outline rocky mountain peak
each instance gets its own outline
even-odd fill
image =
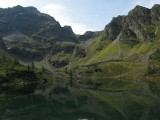
[[[159,21],[160,19],[160,5],[159,4],[155,4],[152,8],[151,10],[151,14],[153,21]]]
[[[120,32],[123,26],[123,24],[124,16],[117,16],[119,17],[114,17],[110,23],[106,26],[104,32],[105,30],[105,38],[108,38],[106,39],[112,40],[116,39],[117,36]]]
[[[46,54],[48,52],[49,52],[56,43],[57,42],[77,42],[77,40],[76,36],[72,30],[73,29],[69,26],[61,27],[61,26],[58,21],[55,20],[52,16],[42,13],[39,11],[34,7],[23,7],[19,5],[11,8],[0,9],[0,35],[1,35],[7,47],[9,46],[11,49],[8,50],[10,53],[21,59],[28,60],[32,59],[39,60],[43,58]],[[3,41],[1,41],[0,43],[1,45]]]
[[[23,13],[27,11],[25,8],[19,5],[16,6],[12,8],[4,9],[8,12],[12,12],[12,14],[20,13],[24,12]]]
[[[139,5],[137,5],[134,9],[129,12],[128,15],[142,16],[147,16],[145,15],[150,14],[150,9],[143,7]]]
[[[152,41],[154,38],[154,32],[155,27],[154,25],[155,21],[158,22],[159,22],[160,18],[160,5],[156,4],[158,5],[154,5],[152,9],[150,9],[137,5],[134,9],[129,12],[127,16],[122,16],[114,17],[108,25],[106,25],[104,32],[105,34],[103,39],[112,40],[112,41],[118,38],[122,38],[123,40],[124,41],[132,39],[132,42],[135,40],[138,39],[140,39],[144,41]],[[151,26],[153,30],[152,31],[150,30],[152,29],[147,26]],[[131,43],[131,42],[127,42],[127,43]],[[137,41],[134,42],[137,43]]]
[[[25,9],[26,9],[30,12],[38,14],[39,13],[40,13],[37,8],[31,6],[29,7],[25,7]]]
[[[85,41],[96,38],[98,36],[103,32],[101,31],[94,32],[90,31],[85,32],[83,35],[78,36],[78,40],[81,41]]]
[[[151,8],[154,9],[160,9],[160,4],[156,4]]]
[[[65,25],[64,28],[69,31],[71,32],[69,33],[73,33],[72,27],[67,25]]]
[[[15,6],[11,9],[23,9],[25,8],[20,5],[16,5],[18,6]]]

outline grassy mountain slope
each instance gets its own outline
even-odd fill
[[[89,47],[88,46],[86,50],[87,52],[87,56],[79,61],[80,64],[92,64],[98,62],[106,61],[111,60],[115,60],[136,61],[146,61],[148,60],[150,55],[156,51],[160,46],[159,47],[160,37],[160,30],[159,15],[160,11],[159,10],[160,6],[159,5],[155,5],[152,9],[148,9],[140,6],[136,6],[133,10],[129,12],[127,16],[118,16],[117,18],[113,18],[113,20],[108,24],[103,32],[97,38],[93,38],[96,40],[93,40]]]
[[[67,67],[72,68],[78,65],[86,65],[95,63],[100,62],[115,60],[132,61],[147,61],[152,53],[153,53],[159,48],[160,30],[159,16],[160,10],[159,12],[160,5],[154,5],[151,9],[145,8],[141,6],[137,6],[129,12],[127,16],[120,16],[113,18],[111,22],[107,25],[103,31],[99,32],[87,32],[83,35],[78,35],[76,36],[73,32],[71,27],[67,26],[61,27],[59,23],[52,17],[48,15],[39,12],[36,8],[32,7],[27,7],[17,6],[13,8],[1,9],[1,24],[3,24],[4,28],[0,30],[0,32],[7,47],[9,52],[17,57],[23,61],[31,62],[36,60],[37,66],[44,64],[44,66],[48,66],[47,69],[62,69]],[[30,17],[34,19],[32,21],[26,20],[26,23],[20,22],[22,19],[29,19]],[[3,21],[10,23],[11,28]],[[9,16],[10,13],[13,16]]]

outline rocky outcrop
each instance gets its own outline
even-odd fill
[[[16,6],[16,7],[4,9],[0,9],[0,25],[2,26],[0,29],[0,33],[6,35],[11,32],[15,31],[19,31],[29,36],[36,35],[34,34],[40,35],[49,39],[51,37],[55,37],[59,38],[60,37],[64,35],[62,34],[67,34],[66,39],[70,40],[70,36],[74,37],[75,38],[71,40],[75,40],[76,38],[76,37],[73,32],[69,29],[66,29],[66,27],[61,27],[59,23],[52,17],[46,14],[42,13],[39,12],[36,8],[32,7],[28,7]]]
[[[105,33],[104,39],[111,40],[113,41],[114,40],[118,38],[126,43],[133,45],[133,43],[138,43],[138,40],[145,41],[153,41],[155,37],[154,33],[156,28],[156,22],[159,22],[160,18],[160,5],[155,5],[150,9],[137,5],[134,9],[129,12],[127,16],[119,16],[115,18],[113,18],[111,22],[106,26],[104,31]],[[149,29],[153,28],[152,29],[152,30]]]
[[[103,32],[99,31],[101,32],[97,32],[87,31],[85,34],[78,36],[78,40],[81,41],[85,41],[96,38],[98,36]]]
[[[160,19],[160,5],[158,4],[156,4],[152,7],[151,12],[151,16],[153,23],[155,21],[159,21]]]
[[[124,20],[124,16],[118,16],[117,18],[113,18],[111,22],[106,26],[104,31],[105,33],[105,37],[104,35],[105,38],[113,41],[114,40],[115,40],[120,33],[123,27]]]
[[[70,26],[66,26],[62,27],[61,26],[58,21],[57,21],[52,17],[46,14],[39,12],[36,8],[32,7],[23,7],[18,5],[12,8],[0,9],[0,35],[2,35],[4,41],[9,49],[9,52],[19,58],[25,60],[42,60],[46,54],[48,54],[56,42],[69,42],[78,43],[77,38],[72,29]]]

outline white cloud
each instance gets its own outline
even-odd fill
[[[70,11],[62,4],[58,4],[59,3],[55,4],[48,4],[44,6],[41,8],[41,12],[43,12],[49,14],[54,17],[57,21],[59,21],[62,26],[66,25],[70,25],[75,33],[78,34],[82,34],[87,31],[92,30],[94,29],[92,28],[87,26],[87,25],[80,23],[74,21],[69,15]]]
[[[0,0],[0,7],[3,8],[12,7],[18,5],[22,5],[26,6],[27,4],[26,5],[26,0]]]
[[[153,7],[154,4],[160,4],[160,0],[132,0],[131,2],[132,6],[140,5],[145,7],[149,8]]]

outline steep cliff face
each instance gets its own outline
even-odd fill
[[[85,41],[96,38],[97,37],[103,32],[101,31],[97,32],[87,31],[85,34],[78,36],[78,40],[81,41]]]
[[[123,27],[124,20],[124,16],[118,16],[117,18],[113,18],[111,22],[106,26],[104,31],[105,33],[105,37],[104,35],[105,39],[112,40],[112,41],[115,40],[120,33]]]
[[[152,7],[151,12],[152,21],[159,21],[160,19],[160,5],[158,4],[156,4]]]
[[[73,32],[73,31],[70,30],[60,26],[59,22],[58,22],[52,17],[46,14],[42,13],[39,12],[36,8],[32,7],[28,7],[16,6],[16,7],[4,9],[0,9],[0,25],[2,26],[0,29],[0,33],[4,35],[4,36],[14,31],[19,31],[24,34],[29,36],[36,35],[40,35],[43,37],[48,37],[46,38],[54,37],[61,38],[64,36],[63,40],[67,39],[68,40],[75,40],[76,38],[76,37]]]
[[[51,17],[46,15],[39,12],[36,8],[30,7],[25,8],[21,6],[16,6],[16,7],[4,9],[0,9],[0,20],[1,20],[0,24],[4,26],[5,27],[1,27],[0,32],[0,33],[7,34],[9,32],[15,31],[16,30],[20,31],[24,34],[28,35],[32,35],[34,33],[38,32],[41,28],[45,26],[46,23],[51,22],[56,22],[54,18]]]
[[[10,48],[9,52],[17,57],[22,59],[25,60],[42,60],[45,56],[45,55],[49,53],[53,46],[55,46],[56,42],[69,42],[78,43],[77,38],[72,29],[70,26],[61,27],[61,26],[58,21],[57,21],[52,17],[46,14],[39,12],[36,8],[32,7],[28,7],[16,6],[12,8],[0,9],[0,34],[5,42],[6,46]]]
[[[159,21],[160,13],[159,8],[160,10],[160,5],[156,5],[151,9],[149,9],[141,6],[137,6],[132,10],[129,12],[127,16],[118,16],[117,18],[113,18],[113,20],[106,26],[105,31],[106,34],[105,37],[110,40],[115,40],[120,34],[120,39],[125,42],[125,40],[129,39],[133,40],[134,39],[140,39],[143,41],[151,41],[155,38],[154,33],[151,32],[153,31],[148,30],[149,25],[151,25],[154,27],[156,27],[156,22]],[[132,42],[128,42],[126,43],[130,43]]]

